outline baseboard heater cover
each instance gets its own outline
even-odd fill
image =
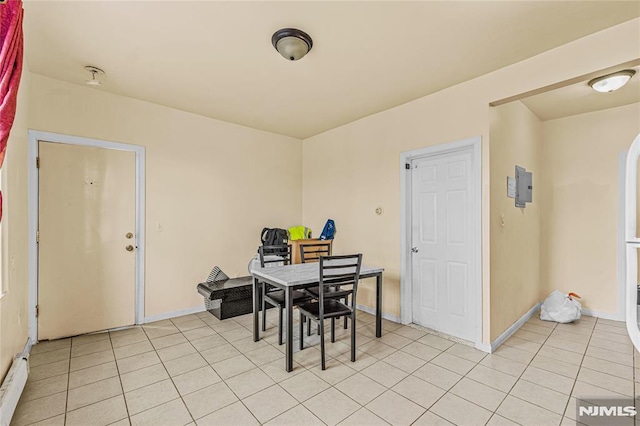
[[[0,388],[0,426],[9,426],[10,423],[24,388],[26,384],[29,371],[29,364],[28,360],[29,356],[30,342],[28,342],[24,352],[15,357],[11,366]]]

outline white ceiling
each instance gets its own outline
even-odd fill
[[[27,1],[25,8],[26,59],[32,72],[81,85],[90,76],[82,67],[94,64],[107,72],[100,89],[271,132],[304,138],[426,95],[524,59],[586,35],[640,16],[640,1],[463,1],[371,1],[337,2],[289,1],[280,2],[158,1]],[[314,41],[313,50],[299,62],[287,62],[271,47],[271,34],[282,27],[297,27],[310,34]]]
[[[521,100],[540,120],[544,121],[556,119],[579,114],[607,109],[640,102],[640,66],[630,68],[637,72],[628,83],[619,90],[609,93],[601,93],[594,91],[588,84],[588,80]]]

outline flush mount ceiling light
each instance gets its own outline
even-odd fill
[[[635,70],[629,69],[603,76],[593,79],[587,83],[596,91],[605,93],[608,92],[612,92],[619,89],[625,85],[635,74]]]
[[[275,32],[272,37],[272,43],[275,49],[286,59],[292,61],[297,61],[306,55],[311,49],[313,45],[313,42],[310,36],[304,32],[300,30],[292,28],[285,28]]]
[[[98,79],[96,79],[96,75],[104,75],[105,73],[104,71],[96,67],[92,66],[85,66],[85,70],[89,71],[92,75],[90,80],[86,80],[86,84],[88,85],[97,86],[101,85],[103,83]]]

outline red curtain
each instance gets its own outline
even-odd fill
[[[2,45],[0,52],[0,168],[4,161],[9,134],[15,118],[17,95],[22,71],[23,55],[23,36],[22,23],[23,15],[22,0],[8,0],[0,5],[0,41]],[[0,191],[0,221],[2,217],[2,195]]]

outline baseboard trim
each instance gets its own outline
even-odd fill
[[[203,306],[199,306],[197,307],[187,308],[185,309],[159,314],[149,316],[145,316],[144,320],[144,324],[182,316],[192,314],[203,312],[207,309]]]
[[[402,323],[400,317],[383,312],[382,314],[382,318],[383,318],[396,323]],[[376,310],[373,308],[369,307],[365,305],[356,304],[357,309],[370,314],[375,315],[376,315]]]
[[[486,343],[475,343],[475,348],[481,351],[488,353],[492,353],[492,347],[490,344]]]
[[[31,339],[28,337],[22,352],[17,354],[14,358],[5,377],[0,385],[0,426],[9,426],[27,382],[29,371],[29,356],[32,345]]]
[[[610,313],[598,311],[587,309],[582,309],[581,314],[583,315],[600,318],[610,320],[622,322],[626,321],[625,320],[624,318],[620,318],[618,314],[616,313]]]
[[[499,346],[500,346],[510,337],[527,321],[534,316],[534,315],[540,308],[542,302],[538,302],[518,320],[508,328],[491,343],[490,348],[490,353],[494,353]]]
[[[28,359],[31,349],[33,345],[31,338],[27,338],[27,342],[26,342],[22,352],[19,354],[18,355],[18,356]]]

